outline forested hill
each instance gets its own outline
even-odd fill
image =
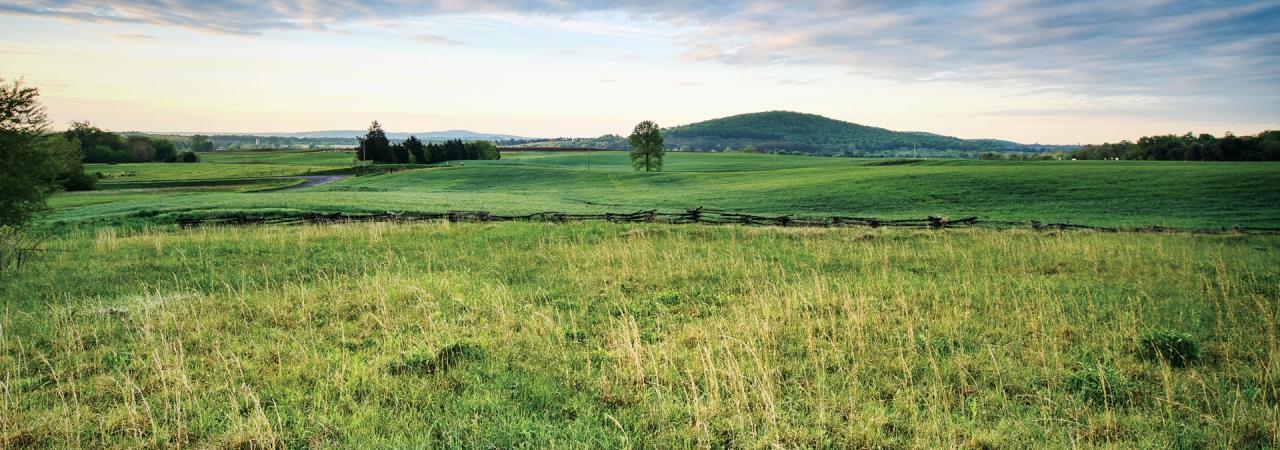
[[[817,115],[782,111],[736,115],[667,129],[665,135],[668,147],[702,150],[753,147],[763,151],[785,151],[818,154],[861,154],[900,151],[961,151],[966,152],[1012,150],[1028,150],[1019,144],[989,140],[974,141],[927,133],[895,131],[836,120]]]
[[[836,120],[817,115],[783,111],[773,111],[738,115],[674,127],[663,130],[666,147],[675,150],[698,151],[722,151],[726,150],[799,153],[821,155],[867,156],[975,156],[979,153],[991,151],[1041,152],[1059,150],[1073,150],[1077,147],[1027,145],[990,139],[969,140],[923,132],[901,132]],[[592,139],[564,139],[527,144],[531,146],[554,146],[626,149],[628,145],[625,136],[607,135]]]

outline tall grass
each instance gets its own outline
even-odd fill
[[[1280,254],[1277,237],[1069,233],[742,228],[738,227],[441,223],[408,225],[376,224],[157,231],[77,231],[48,243],[53,251],[0,287],[0,447],[662,447],[1229,447],[1275,447],[1278,428]],[[1184,368],[1142,356],[1141,336],[1165,329],[1196,339],[1204,356]]]

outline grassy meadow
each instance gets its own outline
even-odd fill
[[[1239,234],[1042,232],[1032,230],[805,228],[589,223],[356,223],[327,225],[178,228],[174,219],[192,215],[471,210],[499,212],[678,210],[701,206],[750,212],[914,218],[935,215],[1122,225],[1156,224],[1187,227],[1280,226],[1280,165],[1271,163],[1045,162],[824,158],[744,154],[669,154],[665,173],[634,173],[622,152],[504,155],[503,160],[417,167],[294,190],[298,175],[351,172],[349,152],[230,152],[203,154],[201,164],[106,165],[99,191],[57,194],[35,228],[47,249],[19,272],[0,273],[0,448],[1242,448],[1280,447],[1280,236]]]
[[[44,221],[66,228],[93,224],[172,223],[179,217],[241,212],[263,214],[314,212],[357,212],[479,210],[508,214],[548,211],[575,212],[627,212],[646,209],[680,210],[703,207],[764,214],[849,215],[898,219],[937,216],[1132,226],[1154,225],[1208,228],[1237,226],[1280,227],[1280,163],[1233,163],[1069,161],[1014,162],[929,159],[857,159],[749,154],[670,153],[665,172],[650,174],[632,172],[624,152],[572,153],[507,153],[501,161],[469,161],[445,166],[412,168],[396,173],[355,177],[332,184],[294,191],[264,192],[272,189],[236,189],[248,180],[342,171],[350,165],[351,153],[331,152],[219,152],[203,154],[199,164],[143,164],[110,166],[134,175],[104,179],[103,189],[171,188],[107,201],[85,200],[101,193],[68,193],[54,198],[55,212]]]
[[[1280,237],[1262,236],[955,230],[792,229],[618,224],[438,224],[215,228],[174,231],[76,231],[48,241],[51,252],[0,286],[0,448],[207,447],[234,448],[299,447],[553,447],[682,448],[686,447],[991,448],[1066,447],[1269,448],[1278,445]],[[1143,354],[1142,339],[1160,329],[1190,335],[1204,356],[1183,368]]]

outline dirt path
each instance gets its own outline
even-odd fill
[[[295,179],[301,179],[305,180],[303,183],[276,190],[275,192],[294,190],[307,188],[331,183],[351,177],[350,175],[330,175],[328,176],[302,176],[282,177],[280,178]]]

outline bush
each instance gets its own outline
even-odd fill
[[[101,174],[99,171],[96,175],[91,175],[86,173],[82,170],[77,172],[72,172],[66,175],[62,181],[62,185],[66,191],[88,191],[94,189]]]
[[[184,163],[194,163],[199,162],[199,157],[196,153],[189,151],[184,151],[179,155],[179,160]]]
[[[1185,367],[1199,360],[1202,354],[1199,344],[1192,335],[1178,333],[1168,330],[1160,329],[1142,336],[1139,340],[1139,354],[1142,358],[1152,361],[1164,361],[1175,367]]]
[[[1089,364],[1079,363],[1076,370],[1066,379],[1066,388],[1088,402],[1098,405],[1118,406],[1127,403],[1130,389],[1129,382],[1112,367],[1100,364]]]
[[[457,365],[470,360],[479,359],[484,356],[484,348],[477,345],[463,342],[452,344],[445,347],[432,356],[426,351],[420,349],[409,352],[401,356],[399,360],[391,363],[388,367],[388,371],[393,375],[410,374],[424,374],[429,375],[445,371]]]

